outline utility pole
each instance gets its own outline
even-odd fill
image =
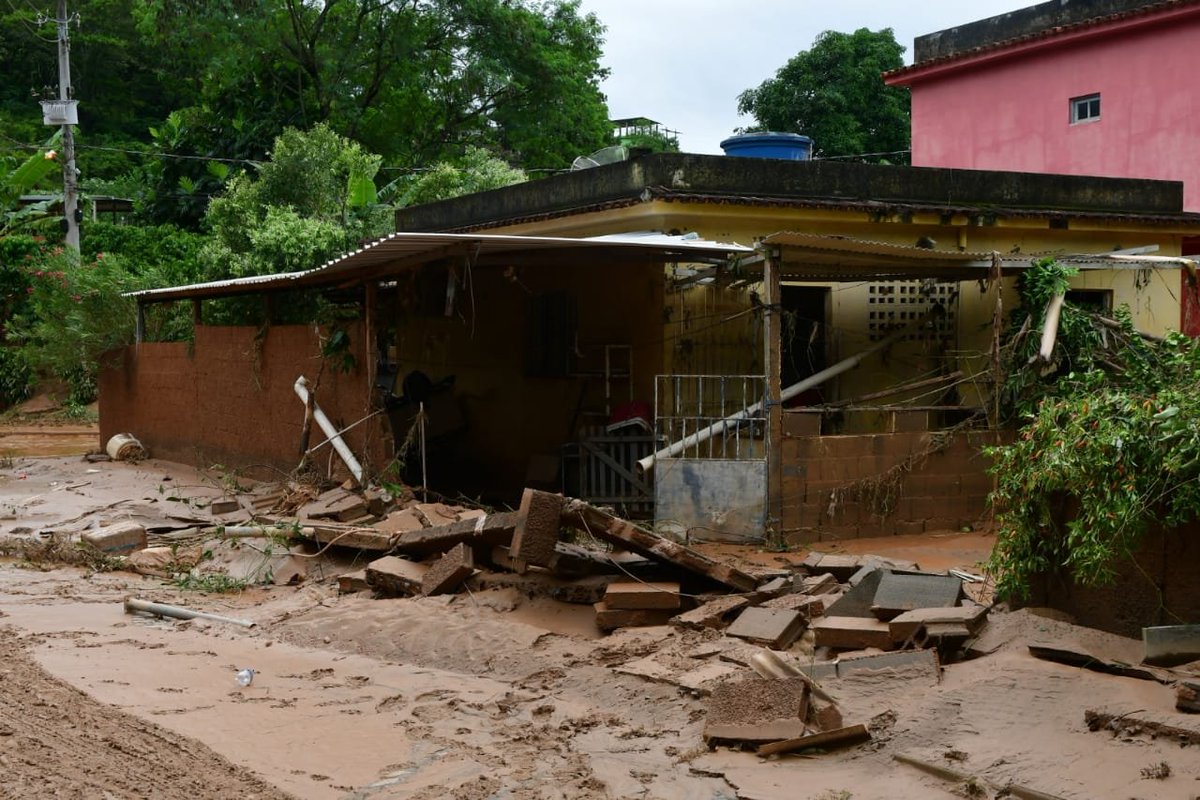
[[[77,122],[73,113],[68,113],[62,127],[63,189],[63,202],[65,245],[79,253],[80,245],[80,235],[79,226],[82,216],[79,206],[73,130],[73,125]],[[70,72],[67,0],[58,0],[56,21],[57,25],[59,81],[59,99],[70,112],[74,110]]]

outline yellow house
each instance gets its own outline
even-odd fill
[[[1013,274],[1041,255],[1055,255],[1080,265],[1071,299],[1107,311],[1127,304],[1137,328],[1155,335],[1180,326],[1181,297],[1188,285],[1175,261],[1184,238],[1200,233],[1200,215],[1182,213],[1182,184],[1173,182],[655,153],[641,158],[397,212],[399,231],[479,232],[574,237],[636,232],[694,235],[706,240],[761,246],[781,278],[778,300],[770,301],[759,260],[716,269],[675,262],[660,273],[622,269],[588,273],[584,284],[558,286],[546,304],[566,303],[577,310],[569,323],[574,372],[596,377],[589,386],[555,386],[554,403],[613,412],[617,399],[652,405],[660,442],[692,434],[744,406],[735,397],[746,385],[718,378],[769,376],[770,332],[761,309],[779,309],[779,383],[784,388],[860,353],[870,353],[857,365],[788,400],[779,435],[770,436],[770,394],[761,418],[730,425],[678,455],[730,462],[728,447],[763,447],[764,470],[737,477],[744,489],[710,503],[696,491],[680,508],[673,501],[698,479],[676,464],[674,496],[658,491],[657,518],[681,533],[773,530],[792,540],[957,528],[980,521],[990,483],[977,447],[1001,434],[989,430],[994,319],[1017,303]],[[398,356],[405,363],[437,372],[453,368],[447,343],[466,335],[441,321],[406,325]],[[534,456],[515,437],[503,446],[519,458]],[[494,288],[525,281],[521,270],[514,268]],[[978,431],[951,439],[930,434],[949,428]],[[1147,259],[1117,263],[1102,256],[1116,252]],[[568,440],[585,427],[578,418],[564,431]],[[536,336],[526,316],[519,335]],[[766,511],[752,488],[765,488]],[[682,524],[662,513],[665,500]],[[779,461],[773,470],[765,463],[772,452]],[[883,393],[916,383],[908,392]]]

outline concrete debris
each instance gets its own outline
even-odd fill
[[[421,591],[423,595],[441,594],[454,591],[469,577],[474,573],[475,567],[474,551],[466,543],[459,543],[431,565],[422,580]]]
[[[1141,630],[1144,647],[1144,663],[1163,666],[1173,666],[1200,659],[1200,624],[1186,624],[1165,626],[1145,627]]]
[[[669,582],[652,582],[624,581],[609,584],[603,601],[608,609],[664,609],[673,610],[681,608],[680,584]]]
[[[793,610],[754,606],[743,610],[726,631],[728,635],[778,650],[786,649],[804,631],[806,619],[800,612]]]
[[[145,528],[139,523],[131,521],[123,521],[86,532],[81,537],[83,541],[100,551],[106,553],[124,553],[144,549],[147,545],[147,537]]]
[[[425,576],[429,569],[427,565],[418,563],[394,556],[385,556],[369,563],[365,569],[367,584],[379,594],[390,597],[421,594]]]

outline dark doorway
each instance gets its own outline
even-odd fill
[[[783,389],[826,368],[827,364],[826,353],[827,314],[830,289],[822,287],[784,285],[781,289],[782,308],[784,313],[781,353],[782,367],[781,379]],[[822,387],[816,387],[789,402],[787,406],[803,406],[823,403]]]

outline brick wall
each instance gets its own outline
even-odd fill
[[[993,485],[981,447],[1001,441],[1003,434],[992,432],[971,432],[954,435],[941,447],[938,433],[915,432],[835,436],[786,436],[783,441],[783,534],[793,543],[808,543],[838,539],[921,533],[936,530],[959,530],[968,525],[975,527],[986,517],[986,498]]]
[[[233,469],[261,464],[289,471],[297,465],[304,407],[292,387],[302,373],[312,384],[320,368],[319,341],[312,326],[272,326],[259,343],[256,328],[197,326],[194,343],[141,343],[116,352],[100,374],[99,391],[101,442],[122,431],[134,434],[148,449],[153,457],[202,466],[218,463]],[[359,367],[350,373],[339,373],[327,365],[316,393],[317,402],[339,429],[363,418],[370,410],[361,325],[349,328],[351,347]],[[366,467],[383,467],[391,448],[382,416],[351,430],[345,438]],[[325,438],[314,423],[310,444],[317,444]],[[319,464],[326,464],[329,447],[320,450]]]

